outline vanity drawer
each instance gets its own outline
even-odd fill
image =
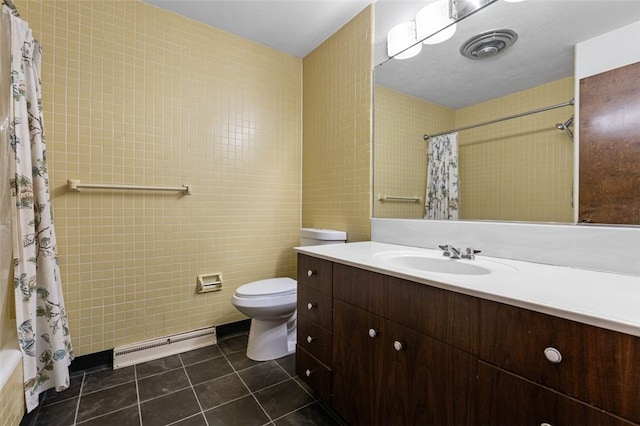
[[[528,426],[551,425],[612,426],[632,426],[633,424],[603,411],[517,376],[484,363],[480,362],[478,368],[478,398],[477,405],[478,419],[477,424],[489,426],[506,426],[517,425]]]
[[[554,389],[612,413],[640,424],[640,404],[638,398],[640,394],[640,337],[633,336],[486,300],[482,300],[480,307],[480,358],[494,365]],[[561,359],[552,362],[548,359],[560,355]]]
[[[326,367],[317,360],[298,345],[297,344],[296,357],[296,373],[317,395],[320,399],[328,405],[331,405],[331,370]]]
[[[298,344],[322,363],[328,366],[332,365],[331,361],[332,347],[332,334],[315,323],[305,319],[297,322],[297,340]]]
[[[333,270],[334,292],[334,297],[350,304],[381,316],[385,317],[387,312],[387,304],[388,300],[387,287],[388,276],[340,264],[335,264]]]
[[[473,354],[478,354],[479,327],[477,320],[479,309],[479,300],[473,297],[419,283],[415,283],[397,278],[389,278],[389,290],[388,317],[403,325],[441,341]]]
[[[297,271],[297,277],[298,287],[308,287],[325,294],[332,295],[332,277],[333,263],[325,260],[301,254],[298,254]]]
[[[311,289],[305,286],[298,286],[297,303],[297,312],[299,316],[302,316],[314,322],[327,331],[331,331],[333,323],[332,318],[332,302],[333,300],[331,296]]]

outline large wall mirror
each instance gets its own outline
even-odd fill
[[[423,137],[462,128],[456,135],[457,157],[448,162],[456,162],[458,201],[455,220],[476,220],[573,223],[576,200],[574,196],[574,117],[578,110],[570,103],[574,97],[574,48],[576,44],[640,20],[640,0],[529,0],[517,2],[498,0],[457,23],[455,33],[447,40],[434,44],[422,44],[420,53],[408,59],[389,59],[387,48],[387,32],[402,22],[414,21],[417,13],[433,0],[415,1],[380,0],[376,4],[374,119],[374,218],[425,218],[429,142]],[[471,55],[487,57],[483,59],[471,59],[461,54],[461,47],[472,38],[484,34],[484,39],[475,44],[479,49]],[[512,30],[515,34],[496,34],[494,30]],[[502,46],[510,44],[509,37],[514,44],[495,55]]]

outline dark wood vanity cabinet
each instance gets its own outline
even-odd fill
[[[630,426],[634,424],[619,417],[609,414],[602,410],[543,386],[483,362],[479,362],[478,371],[478,383],[477,402],[478,420],[476,424],[490,426],[534,426],[549,425],[553,426],[564,425],[597,426]]]
[[[448,296],[440,293],[451,293],[436,289],[428,289],[432,298],[422,298],[421,293],[425,286],[343,265],[334,264],[334,341],[333,364],[333,408],[351,424],[362,425],[469,425],[472,414],[472,397],[475,387],[474,376],[476,359],[470,354],[432,336],[447,336],[452,327],[443,311],[449,304],[443,302]],[[405,312],[412,310],[434,320],[414,327],[417,321],[408,321]],[[459,306],[465,304],[452,300],[450,304]],[[458,322],[453,327],[467,328]]]
[[[501,370],[491,372],[482,367],[479,382],[479,394],[495,402],[518,395],[526,406],[537,407],[538,414],[543,414],[543,409],[548,410],[548,424],[623,424],[611,416],[618,416],[640,424],[640,338],[638,337],[482,299],[480,313],[481,344],[479,356],[483,361]],[[495,409],[493,414],[507,415],[503,409]],[[516,375],[515,379],[505,379],[506,372]],[[541,387],[525,386],[526,381],[538,384]],[[486,422],[482,424],[510,424],[506,422]],[[567,412],[576,412],[575,417],[567,417]],[[611,414],[610,420],[603,411]],[[556,406],[548,401],[557,401]],[[543,387],[553,392],[545,392]],[[478,404],[487,408],[487,404]],[[603,418],[610,421],[602,422]]]
[[[332,277],[333,263],[324,260],[302,255],[298,255],[297,277],[298,275],[297,329],[296,374],[306,382],[326,404],[331,404],[331,378],[333,331],[333,281]]]
[[[384,321],[381,317],[338,300],[335,300],[335,309],[334,347],[333,356],[334,361],[333,376],[333,409],[337,412],[349,423],[355,425],[376,425],[382,417],[381,409],[383,404],[379,397],[380,391],[383,385],[383,373],[382,340],[385,335]]]
[[[299,254],[298,348],[296,371],[322,399],[350,424],[357,425],[599,425],[640,425],[640,338],[446,290],[352,267]],[[330,301],[318,303],[318,309],[331,302],[332,320],[323,319],[325,315],[308,308],[308,303],[330,293]],[[331,273],[332,286],[312,284],[326,278]],[[324,334],[323,339],[306,339]]]

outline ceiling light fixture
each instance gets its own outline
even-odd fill
[[[423,40],[423,44],[435,44],[443,42],[449,39],[455,34],[457,25],[452,17],[453,13],[452,8],[453,6],[451,0],[438,0],[429,4],[419,11],[416,16],[416,24],[417,40]]]
[[[407,59],[416,56],[421,52],[422,44],[418,42],[416,35],[416,23],[411,21],[394,26],[387,34],[387,52],[388,56],[397,59]]]

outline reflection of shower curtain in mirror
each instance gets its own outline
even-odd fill
[[[429,139],[425,214],[424,219],[458,219],[459,199],[458,162],[457,132],[434,137]]]
[[[18,338],[23,357],[24,385],[27,410],[31,412],[39,403],[39,394],[50,388],[60,391],[68,388],[70,383],[68,367],[73,357],[67,317],[63,300],[55,234],[51,210],[40,82],[41,64],[40,44],[35,40],[27,23],[18,17],[10,15],[11,68],[11,99],[9,111],[9,140],[1,141],[10,158],[11,196],[15,301]],[[5,23],[9,9],[3,7],[3,31],[7,31]]]

